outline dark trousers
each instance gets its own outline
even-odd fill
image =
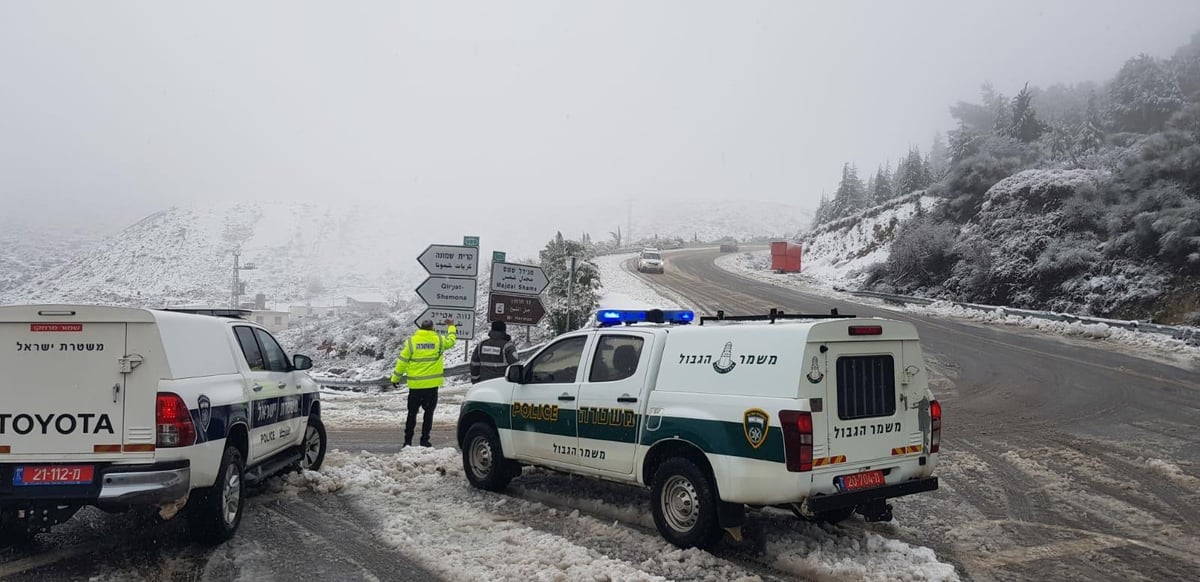
[[[406,445],[411,444],[414,435],[417,418],[418,408],[424,408],[424,413],[420,444],[429,444],[434,412],[438,398],[438,388],[432,388],[427,389],[410,389],[407,402],[407,416],[404,441]]]

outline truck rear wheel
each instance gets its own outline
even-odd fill
[[[244,462],[240,451],[235,446],[226,446],[218,472],[217,482],[213,486],[193,491],[187,509],[189,525],[194,538],[203,543],[214,545],[224,542],[233,536],[239,526],[244,510],[245,497],[244,492]]]
[[[464,470],[469,482],[475,487],[490,491],[503,491],[514,475],[511,469],[511,464],[504,458],[496,431],[491,425],[483,422],[477,422],[468,429],[464,439],[462,452]]]
[[[651,510],[657,529],[666,540],[682,549],[694,547],[705,549],[712,547],[721,539],[722,533],[718,520],[717,496],[712,481],[704,471],[688,458],[676,457],[667,460],[656,469],[652,482]]]

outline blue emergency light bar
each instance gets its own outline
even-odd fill
[[[621,324],[646,323],[659,323],[690,324],[696,316],[692,310],[615,310],[609,309],[597,311],[597,320],[601,327],[613,326]]]

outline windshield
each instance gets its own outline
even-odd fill
[[[643,253],[643,259],[650,260],[661,260],[660,254],[656,253]]]

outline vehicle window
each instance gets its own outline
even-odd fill
[[[265,356],[266,363],[269,370],[274,371],[285,372],[290,370],[290,368],[286,354],[273,337],[265,331],[260,329],[255,329],[254,332]]]
[[[660,260],[660,255],[657,253],[644,253],[643,257],[644,259],[653,260]]]
[[[560,341],[550,346],[536,357],[527,367],[529,384],[554,383],[573,383],[576,379],[581,358],[587,337],[572,337]]]
[[[838,417],[843,420],[890,416],[895,413],[896,405],[894,361],[892,355],[879,355],[875,356],[845,356],[837,358]]]
[[[589,375],[589,382],[609,382],[621,380],[631,377],[636,373],[640,359],[644,341],[642,337],[622,335],[603,335],[597,345]]]
[[[265,362],[261,350],[257,341],[254,336],[253,329],[245,326],[235,327],[235,334],[241,347],[242,352],[249,367],[252,371],[261,371],[265,370]]]

